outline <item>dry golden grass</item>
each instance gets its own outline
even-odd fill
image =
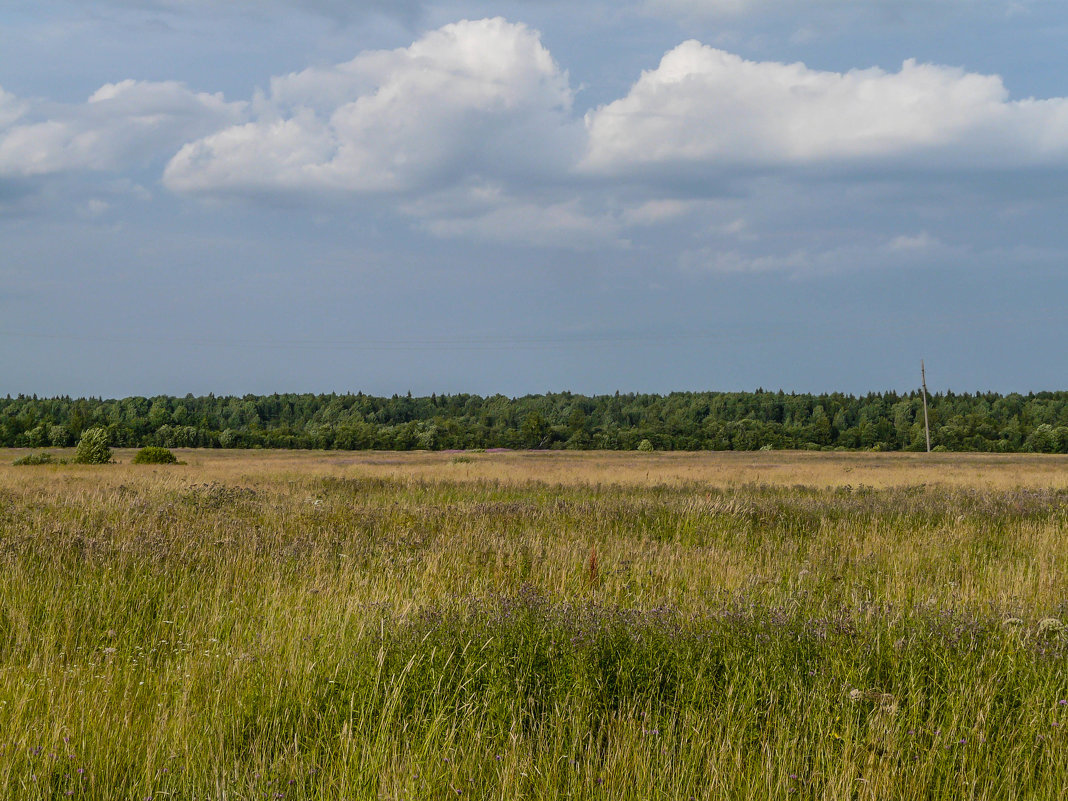
[[[370,477],[409,480],[532,482],[563,486],[600,485],[641,486],[701,483],[718,489],[750,484],[818,487],[865,486],[878,488],[937,485],[996,490],[1023,488],[1068,489],[1068,456],[1036,454],[875,453],[775,452],[662,452],[656,453],[557,451],[521,451],[497,453],[439,453],[429,452],[174,450],[187,465],[167,468],[165,475],[199,481],[275,480],[300,476]],[[113,454],[121,466],[105,476],[94,475],[94,480],[121,481],[130,475],[142,476],[143,467],[130,465],[135,449],[116,449]],[[9,470],[12,460],[31,451],[0,448],[0,474],[5,482],[17,480],[21,471]],[[50,449],[59,458],[71,458],[74,449]]]

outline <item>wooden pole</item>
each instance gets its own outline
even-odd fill
[[[931,453],[930,434],[927,404],[927,393],[925,377],[925,369],[923,360],[921,360],[921,380],[923,396],[924,417],[926,440],[926,448],[928,453]]]

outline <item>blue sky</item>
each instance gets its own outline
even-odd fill
[[[117,0],[88,3],[13,0],[0,14],[0,393],[103,395],[321,391],[506,393],[771,389],[860,392],[915,388],[922,357],[933,389],[1023,391],[1066,388],[1068,136],[1068,6],[1051,0],[629,0],[614,3],[289,0]]]

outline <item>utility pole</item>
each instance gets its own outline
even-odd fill
[[[923,396],[924,417],[926,440],[926,448],[928,453],[931,453],[930,434],[927,404],[927,391],[925,377],[925,369],[923,360],[921,358],[921,380]]]

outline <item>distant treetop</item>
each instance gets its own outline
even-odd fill
[[[68,447],[93,428],[104,430],[108,447],[175,447],[423,450],[505,448],[637,450],[644,440],[656,450],[859,449],[924,450],[922,403],[919,393],[801,394],[759,390],[755,392],[676,392],[665,395],[622,393],[586,396],[566,392],[518,397],[434,394],[429,397],[295,394],[185,397],[158,396],[116,399],[22,396],[0,399],[0,447]],[[945,394],[930,395],[932,445],[947,450],[1068,453],[1068,392]]]

